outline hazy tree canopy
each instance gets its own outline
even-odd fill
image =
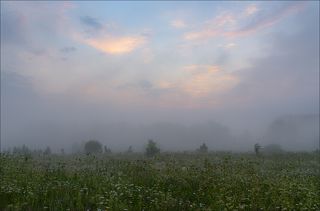
[[[104,153],[108,153],[108,154],[112,153],[111,149],[106,146],[104,146]]]
[[[84,147],[85,153],[88,154],[102,153],[102,145],[99,141],[95,140],[91,140],[87,142],[86,143]]]
[[[48,147],[44,150],[43,154],[44,152],[44,155],[50,155],[51,153],[51,149],[52,148]]]
[[[199,147],[198,152],[203,153],[207,153],[208,152],[208,148],[206,144],[204,143]]]
[[[254,146],[255,154],[258,155],[260,153],[261,145],[258,143],[257,142]]]
[[[146,149],[146,155],[149,157],[153,156],[161,152],[160,151],[160,150],[156,143],[157,142],[154,142],[151,138],[148,142]]]
[[[133,149],[132,146],[129,146],[129,147],[126,152],[129,153],[133,153]]]
[[[23,147],[14,147],[12,151],[13,154],[20,155],[26,155],[31,154],[31,150],[25,145],[21,146]]]

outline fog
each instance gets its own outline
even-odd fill
[[[184,24],[179,25],[184,31],[177,35],[174,27],[170,28],[169,20],[177,18],[178,11],[174,16],[158,14],[165,19],[160,21],[155,17],[150,17],[151,21],[159,24],[157,29],[137,18],[139,24],[116,16],[104,17],[82,7],[82,3],[74,2],[75,6],[57,3],[48,8],[49,2],[44,2],[38,5],[39,11],[26,3],[13,3],[1,2],[1,146],[2,150],[25,144],[33,149],[49,147],[58,152],[62,147],[70,152],[82,143],[91,139],[98,140],[115,151],[124,151],[131,145],[134,151],[142,151],[148,140],[152,139],[157,142],[163,151],[176,151],[195,150],[204,142],[211,151],[253,151],[254,143],[259,143],[263,146],[270,144],[279,144],[283,149],[291,151],[312,151],[319,147],[319,2],[271,4],[261,3],[256,5],[260,10],[249,20],[234,15],[234,19],[239,19],[233,31],[222,31],[226,28],[212,28],[222,34],[205,37],[200,41],[189,39],[188,33],[201,33],[203,27],[221,27],[207,25],[206,20],[217,19],[210,13],[203,17],[197,13]],[[123,31],[128,38],[135,29],[141,33],[144,41],[141,48],[131,52],[132,46],[112,51],[108,48],[95,47],[96,40],[101,41],[102,34],[117,30],[113,35],[106,35],[116,41]],[[220,46],[220,44],[236,43],[233,51]],[[236,14],[236,9],[228,4],[222,6],[232,14]],[[177,4],[177,8],[189,10],[193,5]],[[204,72],[208,66],[218,72]],[[185,69],[192,71],[191,77],[185,75]],[[147,3],[148,10],[159,12]],[[163,3],[159,10],[169,9]],[[137,3],[138,10],[144,10],[141,5]],[[112,18],[119,23],[112,25]],[[226,32],[240,35],[229,36]],[[249,5],[243,4],[241,8],[245,9]],[[127,25],[118,30],[120,24]],[[214,1],[212,8],[218,7]],[[79,38],[82,32],[85,38]],[[162,34],[170,34],[168,38]],[[60,13],[60,18],[54,19]],[[118,5],[111,5],[118,9]],[[123,14],[117,10],[116,14]]]
[[[88,140],[95,139],[108,146],[114,151],[124,151],[131,145],[135,151],[142,151],[149,138],[155,140],[164,151],[174,151],[195,150],[201,143],[206,143],[210,150],[245,151],[251,151],[255,142],[264,145],[277,143],[287,150],[310,151],[319,147],[319,114],[313,113],[284,115],[280,116],[269,113],[260,114],[253,111],[239,114],[231,113],[226,114],[212,111],[198,110],[135,108],[129,110],[125,108],[105,107],[83,103],[68,99],[60,103],[53,97],[40,99],[36,96],[8,96],[2,94],[1,139],[4,148],[26,145],[32,148],[44,148],[48,146],[57,151],[63,148],[70,153],[75,144],[80,144]],[[4,76],[2,86],[8,81]]]

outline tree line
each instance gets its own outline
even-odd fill
[[[24,145],[20,147],[14,147],[11,149],[9,149],[2,152],[6,154],[21,155],[26,155],[24,156],[33,155],[40,155],[44,156],[53,154],[51,148],[47,146],[45,149],[41,149],[31,150],[28,146]],[[88,155],[93,154],[102,154],[100,153],[111,154],[112,150],[108,147],[97,140],[90,140],[86,142],[85,143],[83,147],[82,152]],[[149,139],[145,147],[144,152],[144,153],[147,157],[151,157],[156,155],[160,153],[160,148],[157,143],[157,142],[152,139]],[[208,148],[207,146],[204,142],[202,145],[201,144],[197,150],[196,148],[196,152],[203,153],[208,153]],[[129,146],[127,150],[124,152],[129,154],[134,152],[132,146]],[[61,154],[65,154],[65,150],[61,148],[60,153]]]
[[[3,153],[16,155],[23,155],[27,156],[34,155],[41,155],[45,156],[53,154],[51,148],[47,146],[44,150],[40,149],[34,150],[29,149],[25,144],[21,147],[15,147],[11,150],[2,151]],[[82,152],[86,154],[86,155],[106,153],[104,154],[111,154],[112,150],[108,147],[97,140],[90,140],[86,142],[83,147]],[[274,144],[267,145],[263,147],[257,142],[254,146],[254,151],[256,155],[260,155],[262,152],[266,154],[276,154],[285,152],[280,145]],[[149,139],[146,145],[144,150],[144,154],[148,157],[152,157],[160,153],[160,148],[156,142],[152,139]],[[208,148],[206,143],[202,143],[195,151],[198,153],[208,153]],[[128,146],[130,147],[124,152],[130,154],[134,152],[132,146]],[[60,154],[65,154],[64,149],[60,149]]]

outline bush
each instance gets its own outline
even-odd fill
[[[43,154],[46,155],[51,155],[51,151],[50,147],[48,147],[44,150]]]
[[[208,148],[204,142],[199,148],[197,151],[201,153],[207,153],[208,152]]]
[[[160,149],[157,146],[156,142],[154,142],[154,141],[150,139],[148,142],[146,149],[146,152],[145,152],[148,157],[154,156],[155,155],[159,153],[160,153]]]
[[[260,154],[261,145],[258,143],[257,142],[254,146],[255,154],[258,155]]]
[[[87,142],[86,141],[84,148],[86,154],[91,154],[102,153],[102,145],[99,141],[95,140],[91,140]]]

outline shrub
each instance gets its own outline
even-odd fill
[[[199,148],[197,151],[201,153],[207,153],[208,152],[208,148],[206,144],[204,142]]]
[[[154,156],[155,155],[159,153],[160,153],[160,149],[157,146],[156,142],[154,142],[151,138],[148,142],[146,149],[146,152],[145,152],[148,157]]]
[[[102,145],[99,141],[95,140],[91,140],[87,142],[86,143],[84,147],[85,153],[88,154],[102,153]]]

